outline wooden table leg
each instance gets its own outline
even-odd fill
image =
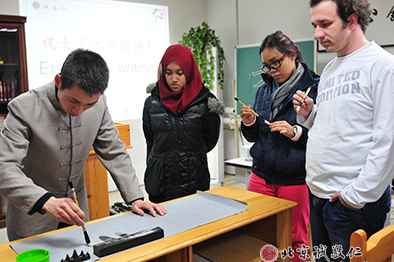
[[[286,249],[287,251],[290,249],[288,248],[292,246],[292,213],[291,209],[277,214],[276,217],[276,247],[281,251]],[[286,261],[291,261],[291,260],[288,256],[283,260]],[[279,260],[281,255],[279,253]]]

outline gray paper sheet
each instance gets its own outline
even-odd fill
[[[85,225],[92,243],[97,243],[104,242],[98,237],[103,236],[118,238],[124,234],[128,235],[142,230],[152,228],[158,226],[164,229],[164,237],[168,237],[202,225],[236,214],[246,210],[248,204],[236,200],[204,192],[198,190],[197,195],[168,203],[163,205],[167,212],[165,216],[154,217],[147,214],[141,216],[131,213],[123,215],[110,217],[109,219]],[[63,258],[65,260],[67,253],[70,257],[75,249],[79,255],[82,251],[89,252],[91,257],[90,262],[100,259],[93,254],[93,248],[85,245],[83,231],[81,227],[77,227],[63,231],[10,245],[14,250],[18,254],[24,251],[38,248],[42,248],[50,251],[50,262],[60,262]]]

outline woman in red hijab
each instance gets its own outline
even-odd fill
[[[197,190],[208,190],[210,185],[210,176],[207,161],[207,153],[214,148],[219,138],[220,118],[224,111],[224,105],[203,85],[198,68],[192,53],[186,46],[178,45],[172,45],[166,51],[160,63],[158,72],[159,80],[154,84],[149,85],[147,91],[150,95],[145,102],[143,114],[143,128],[147,146],[147,164],[144,181],[146,190],[149,196],[150,201],[157,203],[196,193]]]

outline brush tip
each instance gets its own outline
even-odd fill
[[[90,242],[91,242],[89,237],[86,231],[84,231],[85,240],[86,244],[88,244],[89,246]]]
[[[233,98],[237,101],[240,100],[236,97]]]

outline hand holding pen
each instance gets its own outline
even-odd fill
[[[293,100],[294,107],[297,113],[306,117],[307,116],[308,116],[313,106],[313,101],[312,99],[308,97],[308,95],[311,89],[309,86],[305,93],[299,90],[293,96],[294,99]],[[304,103],[306,105],[303,107]]]
[[[302,105],[305,101],[305,99],[302,99],[299,105],[298,105],[296,109],[297,113],[298,113],[302,106]],[[311,89],[310,85],[305,93],[305,96],[309,96],[308,95]]]
[[[236,97],[234,97],[235,100],[241,104],[249,109],[251,113],[255,115],[258,119],[262,120],[265,124],[269,125],[272,124],[268,121],[264,119],[260,116],[252,109],[249,107]],[[244,117],[241,109],[241,117],[243,120],[245,124]],[[246,117],[248,117],[247,115]]]

